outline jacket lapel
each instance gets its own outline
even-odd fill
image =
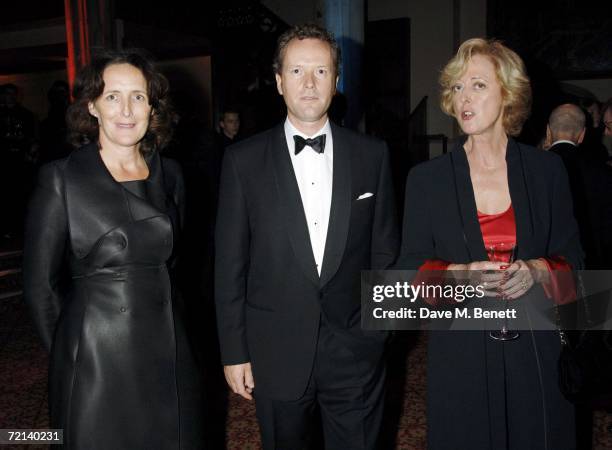
[[[463,237],[469,254],[468,259],[472,261],[482,261],[488,259],[477,215],[477,209],[467,156],[463,147],[463,141],[456,146],[451,155],[451,161],[454,173],[457,192],[458,206],[460,212],[463,230]]]
[[[522,152],[517,142],[509,137],[507,146],[506,159],[508,171],[508,180],[511,199],[515,215],[516,225],[516,236],[518,247],[517,259],[522,259],[529,258],[528,249],[533,248],[531,243],[534,232],[531,207],[527,184],[527,176],[523,162]]]
[[[72,247],[77,258],[83,258],[88,254],[100,237],[117,227],[134,220],[127,199],[129,195],[132,207],[138,210],[139,218],[157,215],[165,212],[165,194],[163,190],[163,177],[158,154],[153,154],[146,157],[150,173],[147,185],[148,195],[153,204],[146,202],[132,194],[115,181],[101,159],[97,145],[93,143],[72,152],[67,163],[65,175],[66,183],[66,201]]]
[[[310,239],[304,210],[295,174],[287,147],[283,124],[272,131],[269,150],[273,156],[275,176],[281,216],[285,219],[290,242],[297,259],[304,273],[315,285],[319,286],[319,275],[316,269],[316,265]]]
[[[348,234],[351,212],[351,154],[348,142],[342,129],[332,124],[331,127],[333,139],[333,167],[332,198],[329,223],[320,280],[320,285],[323,286],[329,282],[335,274],[340,266],[346,245]]]

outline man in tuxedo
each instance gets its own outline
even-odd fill
[[[586,117],[583,111],[576,105],[567,103],[556,107],[550,114],[546,130],[546,140],[551,144],[548,150],[558,155],[562,158],[568,174],[572,195],[574,215],[579,225],[582,244],[587,253],[594,247],[589,230],[591,228],[587,206],[587,195],[584,180],[585,165],[586,161],[580,153],[579,145],[583,142],[586,130]]]
[[[326,449],[374,449],[382,418],[384,373],[383,354],[386,333],[363,331],[360,326],[360,270],[388,268],[395,260],[398,243],[394,198],[386,144],[329,123],[327,114],[339,77],[339,50],[332,35],[315,24],[293,27],[280,37],[274,63],[277,87],[287,106],[287,119],[274,128],[228,148],[223,161],[216,232],[216,300],[219,337],[226,380],[233,391],[249,400],[254,396],[264,449],[299,449],[308,447],[313,411],[319,406]]]

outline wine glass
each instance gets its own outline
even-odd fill
[[[518,248],[517,244],[509,245],[502,243],[499,244],[488,246],[488,252],[490,260],[493,261],[507,262],[509,265],[515,262],[517,256]],[[493,340],[506,341],[517,339],[520,335],[518,331],[510,330],[508,328],[508,319],[505,315],[501,330],[495,330],[490,332],[489,335]],[[508,306],[508,298],[504,296],[506,310]]]

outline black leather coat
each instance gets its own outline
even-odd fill
[[[50,163],[41,168],[38,184],[29,207],[24,254],[24,292],[37,328],[50,355],[49,395],[52,428],[64,428],[64,447],[74,449],[168,449],[201,448],[197,372],[191,362],[174,298],[171,280],[172,254],[181,220],[184,191],[180,167],[154,153],[146,157],[150,173],[146,183],[147,198],[140,198],[115,181],[101,159],[96,145],[90,145],[73,152],[68,158]]]

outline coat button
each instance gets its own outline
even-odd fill
[[[122,312],[126,312],[127,310],[127,308],[123,307],[121,307],[120,310]]]

